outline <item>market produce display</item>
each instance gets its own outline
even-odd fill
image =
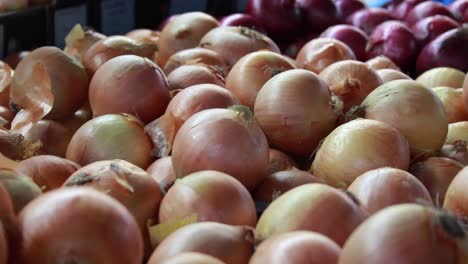
[[[392,264],[468,264],[468,113],[468,0],[456,0],[449,4],[426,0],[394,0],[378,7],[361,0],[249,0],[245,12],[221,17],[198,11],[172,15],[155,28],[137,28],[122,35],[105,35],[78,24],[69,31],[63,48],[46,46],[6,56],[0,63],[0,264],[223,264]],[[43,3],[48,1],[0,1],[0,12]]]

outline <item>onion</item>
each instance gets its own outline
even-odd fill
[[[463,98],[463,93],[462,89],[456,89],[449,87],[441,86],[443,87],[438,87],[432,88],[432,91],[438,96],[442,103],[446,112],[449,123],[453,123],[461,121],[468,120],[468,112],[465,110]]]
[[[385,22],[385,21],[394,20],[395,18],[390,12],[382,8],[365,8],[367,9],[362,9],[354,13],[352,16],[348,17],[348,23],[361,29],[368,34],[371,34],[377,26]]]
[[[158,25],[157,30],[162,31],[162,30],[168,23],[172,21],[178,16],[180,15],[178,14],[172,14],[174,15],[170,15],[164,18],[160,24]]]
[[[158,264],[191,264],[195,263],[200,264],[224,264],[224,262],[223,262],[218,259],[213,257],[206,254],[199,253],[193,252],[186,252],[173,256]],[[157,264],[156,262],[152,262],[150,263],[146,263],[149,264]]]
[[[143,257],[143,245],[141,235],[135,220],[126,208],[108,196],[88,188],[66,188],[52,191],[36,199],[23,210],[19,216],[19,223],[22,233],[21,254],[20,263],[28,264],[33,263],[70,263],[74,262],[95,263],[116,263],[141,264]]]
[[[134,29],[127,33],[125,36],[139,42],[146,42],[158,44],[160,35],[160,31],[156,31],[148,29]]]
[[[455,0],[457,1],[453,1],[451,5],[449,7],[450,10],[457,19],[463,23],[468,23],[468,0]]]
[[[241,106],[234,106],[227,109],[210,109],[199,112],[190,117],[181,127],[175,137],[172,150],[172,159],[177,178],[180,178],[191,173],[203,170],[216,170],[232,176],[238,180],[251,191],[262,179],[266,174],[268,163],[268,143],[265,136],[257,122],[248,108]],[[249,156],[244,154],[249,152]]]
[[[41,144],[40,148],[37,150],[38,154],[47,155],[52,155],[60,157],[65,157],[66,151],[69,143],[73,135],[69,130],[60,123],[55,121],[47,120],[42,120],[32,125],[29,131],[24,134],[24,138],[30,142],[36,142]]]
[[[405,0],[403,1],[402,1],[398,4],[395,7],[392,11],[392,13],[396,18],[403,21],[408,14],[414,7],[420,3],[428,1],[429,0]]]
[[[284,193],[298,186],[310,183],[321,183],[320,179],[305,171],[303,171],[293,168],[287,170],[275,172],[265,177],[261,183],[257,186],[253,192],[254,201],[259,202],[270,203],[280,196]]]
[[[447,31],[458,27],[459,23],[449,17],[441,15],[436,15],[434,16],[427,17],[412,25],[411,29],[415,37],[420,45],[423,45],[431,41],[443,33]]]
[[[11,260],[17,255],[17,245],[20,240],[18,239],[20,232],[18,228],[17,222],[17,218],[15,214],[13,204],[7,189],[1,184],[0,184],[0,251],[5,250],[4,252],[0,253],[0,261],[4,257]],[[11,263],[6,261],[5,260],[4,264]],[[2,240],[2,235],[5,240]],[[3,246],[1,243],[4,243]],[[5,249],[1,249],[3,247]]]
[[[185,252],[194,252],[203,253],[217,258],[227,264],[232,264],[247,263],[254,251],[254,235],[253,231],[250,227],[238,226],[233,226],[211,222],[203,222],[201,223],[196,223],[185,226],[179,229],[170,235],[158,246],[149,260],[147,264],[156,264],[161,263],[172,257]]]
[[[442,148],[440,152],[440,156],[448,158],[457,161],[467,167],[468,163],[468,152],[467,141],[463,140],[457,140],[454,142],[449,144],[445,144]]]
[[[23,59],[31,53],[30,51],[19,51],[21,52],[11,53],[9,54],[5,57],[2,60],[6,63],[13,69],[15,69],[21,60]]]
[[[220,21],[220,25],[223,26],[240,26],[247,27],[262,33],[266,33],[266,31],[264,30],[262,25],[255,17],[248,14],[240,13],[236,13],[223,17]]]
[[[38,142],[31,142],[25,139],[21,134],[15,133],[0,129],[0,153],[9,158],[15,160],[22,160],[37,155],[38,150],[42,145]]]
[[[10,87],[13,78],[14,72],[12,68],[7,64],[1,61],[0,62],[0,106],[9,107]]]
[[[2,0],[0,3],[0,12],[6,12],[24,9],[28,7],[28,0]]]
[[[299,8],[307,29],[312,32],[321,32],[330,26],[334,25],[339,21],[338,12],[333,0],[296,0],[296,8]]]
[[[249,262],[251,264],[261,264],[265,263],[274,264],[285,263],[294,264],[311,263],[336,264],[342,249],[329,238],[318,233],[305,231],[295,231],[273,236],[260,244]]]
[[[161,116],[164,112],[170,100],[169,89],[169,85],[162,70],[154,63],[148,59],[133,55],[125,55],[111,59],[105,63],[97,70],[92,79],[89,89],[89,101],[94,116],[99,116],[109,114],[127,113],[139,117],[143,122],[147,123]]]
[[[455,175],[446,192],[443,208],[453,213],[463,220],[465,224],[468,216],[468,209],[466,205],[468,196],[466,194],[467,175],[467,170],[468,169],[464,168]]]
[[[302,155],[310,155],[317,146],[321,139],[327,135],[335,126],[338,114],[341,112],[341,107],[338,107],[333,100],[327,85],[315,74],[305,70],[299,69],[284,72],[277,75],[272,78],[262,87],[257,96],[254,108],[255,117],[266,135],[271,146],[286,152]]]
[[[456,141],[461,140],[468,142],[468,121],[459,121],[461,122],[452,123],[448,125],[448,132],[445,140],[445,144],[452,144]]]
[[[181,91],[175,95],[169,104],[164,115],[147,125],[145,129],[152,139],[154,144],[153,154],[159,157],[170,155],[174,138],[180,128],[187,119],[196,113],[206,109],[217,108],[226,108],[234,105],[238,102],[234,95],[227,90],[219,86],[210,84],[200,84],[191,86]]]
[[[107,61],[118,56],[125,55],[135,55],[152,59],[154,54],[157,49],[157,44],[148,42],[142,43],[138,42],[130,38],[122,36],[112,36],[104,39],[100,40],[94,44],[85,52],[82,60],[85,67],[88,72],[89,76],[93,76],[96,71]]]
[[[386,83],[395,80],[412,80],[410,79],[412,78],[405,74],[400,71],[392,69],[381,69],[376,71],[377,75],[378,74],[382,81],[382,83]]]
[[[362,1],[358,0],[334,0],[334,3],[337,9],[338,14],[338,18],[340,18],[344,21],[346,21],[348,17],[358,11],[366,8],[365,4]]]
[[[92,119],[93,114],[89,105],[88,101],[84,106],[77,111],[71,118],[61,123],[70,131],[70,132],[74,134],[83,124]]]
[[[352,106],[359,105],[367,96],[372,91],[383,83],[383,82],[375,70],[369,68],[367,64],[361,62],[349,60],[345,60],[339,62],[333,63],[322,71],[319,76],[328,86],[331,92],[339,97],[344,102],[344,111],[348,111]]]
[[[464,77],[465,79],[465,73],[457,69],[452,68],[448,67],[437,67],[426,71],[417,77],[416,81],[420,82],[423,85],[428,88],[433,88],[441,86],[447,86],[453,88],[459,88],[463,87]]]
[[[72,57],[55,47],[42,47],[35,50],[20,62],[15,72],[11,86],[10,97],[10,104],[12,104],[17,108],[22,108],[28,110],[32,110],[34,115],[36,109],[40,109],[45,113],[37,119],[41,119],[46,113],[46,119],[59,120],[72,116],[74,112],[80,108],[86,100],[88,91],[89,80],[85,70],[78,60]]]
[[[440,35],[424,47],[420,53],[416,65],[416,70],[420,73],[436,67],[452,67],[464,72],[468,72],[468,61],[464,58],[468,57],[468,49],[466,49],[465,45],[468,41],[468,27],[462,27],[450,30]]]
[[[176,180],[175,172],[172,163],[172,159],[170,156],[166,156],[155,161],[147,168],[146,172],[160,185],[161,189],[167,192],[172,186]]]
[[[310,41],[302,47],[297,56],[296,61],[299,67],[313,72],[318,74],[319,73],[328,66],[336,62],[344,60],[355,60],[356,58],[352,50],[344,43],[338,40],[329,38],[317,38]]]
[[[410,26],[411,26],[422,20],[422,19],[436,15],[442,15],[454,19],[454,17],[450,11],[446,6],[441,3],[432,1],[428,1],[417,4],[412,10],[411,10],[405,18],[405,22]]]
[[[415,81],[407,80],[396,80],[383,84],[370,93],[360,106],[354,109],[360,117],[382,121],[394,127],[408,140],[413,158],[429,155],[429,156],[440,150],[446,138],[448,127],[448,119],[442,103],[435,93]],[[431,134],[426,132],[431,130]]]
[[[320,35],[320,37],[331,38],[339,40],[346,44],[353,52],[358,60],[362,61],[366,60],[367,56],[366,51],[366,46],[368,41],[368,37],[366,33],[357,27],[349,25],[336,25],[331,27],[330,27]]]
[[[169,57],[164,67],[164,71],[166,75],[169,75],[172,71],[181,66],[188,64],[194,63],[194,62],[212,66],[217,67],[221,69],[226,69],[226,65],[222,58],[215,52],[211,50],[197,47],[198,48],[194,48],[183,50],[178,52]]]
[[[212,84],[224,87],[225,83],[225,75],[222,69],[212,66],[201,64],[196,64],[192,65],[185,65],[181,66],[174,70],[169,74],[167,78],[169,83],[169,90],[180,90],[194,85],[203,84]]]
[[[314,39],[320,36],[319,35],[315,33],[309,33],[308,35],[302,36],[299,37],[292,42],[290,43],[286,43],[286,47],[280,47],[282,51],[283,55],[284,55],[288,58],[296,58],[299,52],[304,45],[313,39]],[[293,65],[297,66],[297,64],[295,60]]]
[[[64,47],[64,52],[71,56],[75,57],[82,61],[86,52],[90,49],[92,45],[101,40],[106,38],[106,36],[90,29],[86,30],[83,29],[80,24],[76,24],[68,34],[65,40],[66,44],[65,49]]]
[[[40,155],[21,161],[15,171],[21,174],[28,176],[45,192],[55,189],[60,188],[69,177],[69,176],[82,167],[71,161],[58,157],[50,155]]]
[[[11,198],[15,214],[17,214],[29,203],[36,198],[42,194],[41,189],[28,177],[20,173],[14,171],[1,169],[0,172],[0,185],[3,185]]]
[[[329,185],[346,188],[360,175],[370,170],[388,166],[405,170],[408,168],[410,160],[409,146],[403,135],[391,126],[379,121],[364,119],[357,119],[344,124],[338,127],[325,138],[318,151],[310,169],[311,173],[325,181]]]
[[[240,102],[243,105],[253,108],[255,101],[258,92],[266,82],[279,73],[295,68],[292,64],[287,61],[284,56],[270,51],[256,51],[258,52],[253,52],[245,56],[236,63],[230,71],[226,78],[226,88],[231,91]]]
[[[458,172],[463,169],[464,165],[458,162],[448,158],[438,157],[432,157],[423,161],[412,164],[409,170],[409,172],[418,178],[424,185],[426,187],[430,194],[434,203],[441,206],[443,205],[445,196],[449,185],[452,181]]]
[[[66,152],[66,158],[83,166],[93,162],[102,160],[121,159],[132,163],[141,168],[146,169],[151,163],[153,159],[151,154],[152,144],[150,139],[145,133],[143,124],[136,118],[130,115],[124,114],[110,114],[95,118],[87,122],[73,135]]]
[[[252,52],[262,50],[268,50],[273,52],[280,53],[278,46],[268,37],[254,30],[243,27],[225,26],[227,27],[221,27],[215,28],[208,32],[200,41],[200,47],[212,50],[218,53],[224,60],[229,68],[231,67],[244,56]]]
[[[280,171],[292,169],[293,167],[297,167],[297,165],[295,161],[290,157],[286,154],[278,150],[270,148],[269,151],[269,163],[267,173],[267,175],[269,175]]]
[[[412,68],[415,59],[417,55],[417,43],[412,31],[404,23],[397,21],[387,21],[376,27],[376,28],[370,36],[367,48],[369,58],[381,55],[383,55],[389,58],[401,68],[405,70]]]
[[[383,55],[379,55],[365,62],[370,68],[374,70],[387,69],[391,69],[399,71],[401,71],[399,67],[389,58]]]
[[[159,65],[163,67],[170,56],[177,52],[182,50],[196,47],[204,35],[211,30],[219,26],[218,21],[213,17],[207,14],[200,12],[188,12],[177,16],[166,24],[162,30],[160,35],[159,46],[159,51],[157,59]]]
[[[465,232],[455,217],[442,211],[436,209],[415,204],[402,204],[387,208],[370,217],[355,230],[344,246],[338,264],[385,263],[425,263],[429,264],[444,263],[449,263],[453,264],[463,262],[467,254],[465,246],[467,239]],[[378,248],[386,249],[382,251],[374,250]]]
[[[353,199],[341,191],[326,185],[317,183],[301,185],[293,189],[280,196],[268,206],[261,216],[257,224],[256,228],[258,239],[262,241],[274,235],[298,230],[309,231],[313,231],[325,235],[340,245],[344,243],[353,230],[366,218],[367,214]],[[336,228],[336,223],[340,223],[340,228]],[[283,220],[288,218],[288,222]]]

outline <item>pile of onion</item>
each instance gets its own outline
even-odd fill
[[[243,13],[234,13],[227,16],[221,18],[219,22],[221,26],[241,26],[249,28],[265,34],[266,32],[261,24],[258,20],[258,19],[251,15]]]
[[[367,7],[365,5],[362,1],[358,0],[334,0],[334,3],[337,9],[338,15],[338,17],[342,19],[343,21],[347,21],[348,17],[349,17],[356,12]]]
[[[189,64],[181,66],[172,71],[167,77],[169,88],[171,91],[184,89],[191,86],[201,84],[212,84],[223,87],[225,86],[225,72],[220,68],[213,66],[202,64]]]
[[[159,184],[161,189],[166,192],[170,189],[176,180],[175,172],[172,163],[172,159],[170,156],[166,156],[155,161],[146,169],[146,172]]]
[[[449,5],[449,8],[456,18],[463,23],[468,23],[468,1],[466,0],[456,0],[458,1],[453,1],[451,5]]]
[[[465,77],[465,73],[462,71],[454,68],[446,67],[437,67],[426,71],[419,75],[416,79],[416,81],[421,83],[427,88],[433,88],[443,86],[454,88],[462,88]]]
[[[188,64],[198,63],[212,66],[217,67],[221,69],[225,69],[226,65],[222,57],[214,51],[207,49],[197,47],[195,48],[185,49],[173,54],[167,61],[163,69],[165,74],[168,75],[174,70],[179,67]]]
[[[404,0],[406,1],[402,1],[394,6],[392,9],[392,13],[396,18],[403,21],[408,14],[414,7],[420,3],[427,1],[429,0]]]
[[[0,129],[0,153],[9,158],[13,160],[22,160],[37,155],[39,150],[41,146],[41,142],[31,142],[25,139],[22,135],[18,133],[12,132],[2,129]]]

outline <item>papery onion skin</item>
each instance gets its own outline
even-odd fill
[[[345,244],[340,257],[339,264],[364,264],[377,263],[381,264],[398,263],[425,263],[429,264],[444,263],[450,264],[463,263],[466,257],[466,250],[464,246],[467,241],[467,237],[462,227],[453,216],[433,208],[415,204],[403,204],[389,207],[377,213],[361,224],[353,233]],[[375,248],[386,248],[383,252],[376,251]]]
[[[362,9],[354,13],[352,16],[348,17],[347,21],[351,24],[361,29],[368,34],[371,34],[375,29],[379,25],[385,22],[385,21],[394,20],[394,16],[390,12],[385,9],[381,8],[365,8],[367,9]]]
[[[28,177],[24,175],[14,171],[6,170],[0,170],[0,183],[8,192],[12,202],[15,214],[17,214],[29,203],[33,200],[41,195],[42,193],[41,189]]]
[[[184,252],[186,253],[181,253],[172,257],[171,257],[160,263],[152,262],[147,263],[150,264],[191,264],[195,263],[200,264],[223,264],[225,263],[216,258],[209,255],[200,253],[192,252]]]
[[[154,63],[148,59],[133,55],[124,55],[111,59],[102,65],[95,73],[91,81],[89,89],[89,100],[92,111],[95,117],[107,114],[129,113],[138,117],[144,122],[147,123],[161,116],[164,112],[170,100],[169,89],[169,84],[162,70]]]
[[[225,86],[224,72],[216,67],[202,64],[195,64],[193,65],[184,65],[179,67],[171,72],[167,77],[169,85],[170,91],[179,90],[195,85],[204,84],[212,84],[217,85],[223,87]]]
[[[410,26],[414,25],[415,24],[419,21],[427,17],[433,16],[436,15],[443,15],[448,17],[454,19],[453,15],[447,7],[441,3],[432,1],[426,1],[415,6],[408,14],[405,18],[405,22]]]
[[[24,209],[19,216],[19,225],[22,232],[21,256],[20,263],[28,264],[65,263],[73,262],[96,263],[123,263],[134,264],[141,263],[143,256],[143,243],[136,221],[126,208],[115,200],[104,194],[89,188],[79,187],[75,188],[64,188],[47,193],[37,199]],[[114,250],[119,248],[124,250]]]
[[[92,45],[101,40],[106,38],[106,36],[100,33],[90,30],[83,31],[82,27],[81,30],[83,35],[79,38],[69,42],[66,38],[66,45],[64,49],[64,52],[71,56],[77,57],[80,61],[83,61],[86,52],[90,49]],[[69,35],[74,33],[73,30],[77,30],[74,28],[69,34]]]
[[[253,108],[255,101],[258,92],[267,81],[276,75],[284,71],[290,70],[296,68],[292,64],[279,54],[269,51],[256,51],[258,52],[253,52],[241,58],[232,68],[226,78],[226,89],[230,90],[239,100],[241,104]]]
[[[0,61],[0,106],[7,107],[9,107],[10,87],[13,78],[14,72],[14,71],[11,66],[4,62]]]
[[[321,145],[309,170],[312,174],[320,178],[330,185],[343,188],[347,188],[358,176],[370,170],[387,166],[406,170],[410,162],[410,155],[408,142],[401,133],[389,125],[379,121],[364,119],[357,119],[344,124],[338,127],[327,136]]]
[[[433,68],[423,73],[415,79],[422,84],[427,88],[433,88],[443,86],[454,88],[462,88],[465,76],[465,73],[457,69],[448,67],[436,67],[438,68]]]
[[[294,159],[287,155],[287,154],[275,149],[271,148],[269,150],[269,163],[268,167],[267,174],[270,174],[281,171],[291,169],[294,167],[298,167],[296,161],[295,163]]]
[[[468,142],[468,121],[459,121],[461,122],[452,123],[448,125],[448,132],[446,137],[445,144],[452,144],[456,141],[461,140]]]
[[[24,136],[25,139],[31,142],[36,142],[40,143],[40,147],[37,152],[42,155],[52,155],[60,157],[65,157],[66,151],[69,143],[73,135],[74,134],[70,131],[60,123],[55,121],[43,119],[33,124],[29,131],[26,132]]]
[[[232,264],[247,263],[254,251],[254,233],[252,228],[243,226],[233,226],[211,222],[203,222],[201,223],[196,223],[185,226],[177,230],[162,241],[153,253],[148,263],[157,264],[162,262],[176,255],[186,252],[195,252],[207,254],[217,258],[227,264]]]
[[[365,62],[370,68],[375,70],[386,69],[391,69],[399,71],[401,71],[401,69],[389,58],[383,55],[380,55],[368,60]]]
[[[161,189],[167,192],[172,186],[176,180],[175,172],[172,163],[172,159],[170,156],[166,156],[159,159],[155,161],[147,168],[146,172],[160,185]]]
[[[295,231],[271,237],[263,242],[257,247],[255,252],[248,264],[261,264],[265,263],[276,264],[285,263],[294,264],[311,263],[336,264],[342,249],[333,241],[327,237],[318,233],[305,231]]]
[[[140,120],[130,115],[124,114],[111,114],[94,118],[86,123],[73,135],[66,152],[66,158],[83,166],[93,162],[102,160],[121,159],[128,161],[145,170],[153,160],[151,153],[152,145],[150,138],[146,135],[143,125]]]
[[[447,31],[460,26],[457,21],[454,20],[449,17],[441,15],[437,15],[433,16],[427,17],[414,24],[411,28],[412,31],[418,41],[420,45],[423,45],[434,39],[441,34]]]
[[[173,54],[167,61],[163,69],[165,74],[168,75],[174,70],[179,67],[183,65],[189,64],[193,64],[194,62],[212,66],[219,67],[220,69],[224,69],[227,67],[222,57],[214,51],[207,49],[196,47],[194,48],[182,50],[178,52]]]
[[[410,79],[412,78],[405,74],[400,71],[392,69],[379,69],[381,70],[377,70],[376,72],[382,80],[382,83],[391,82],[389,81],[398,80],[412,80]]]
[[[424,185],[414,176],[403,170],[387,167],[371,170],[370,170],[357,177],[349,187],[347,190],[354,195],[361,205],[368,213],[373,214],[387,207],[398,204],[409,203],[414,203],[424,201],[430,204],[432,202],[430,194]]]
[[[320,36],[321,37],[331,38],[339,40],[348,45],[349,49],[350,47],[358,60],[362,61],[366,60],[367,56],[366,51],[366,46],[368,41],[368,37],[366,33],[357,27],[349,25],[343,25],[337,25],[329,27],[326,31],[322,32]]]
[[[449,87],[441,86],[443,87],[436,87],[431,89],[439,98],[444,106],[447,116],[449,123],[453,123],[461,121],[468,120],[468,113],[464,106],[463,97],[463,93],[462,89],[456,89]]]
[[[440,156],[448,158],[456,161],[459,162],[465,166],[467,166],[468,164],[468,145],[467,141],[462,140],[458,140],[450,144],[444,144],[440,152]]]

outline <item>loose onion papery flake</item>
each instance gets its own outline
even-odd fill
[[[309,171],[314,175],[322,179],[328,184],[342,188],[346,188],[360,175],[370,170],[382,167],[392,167],[404,170],[408,168],[410,161],[409,145],[407,141],[401,133],[397,130],[389,125],[379,121],[364,119],[357,119],[344,124],[338,127],[327,136],[320,147]]]
[[[383,55],[380,55],[368,60],[365,62],[370,68],[375,70],[386,69],[391,69],[399,71],[401,71],[401,69],[389,58]]]
[[[110,114],[97,117],[87,122],[73,135],[66,152],[66,158],[77,163],[82,166],[89,164],[96,161],[105,160],[120,159],[125,160],[141,168],[145,169],[150,165],[153,160],[151,153],[153,147],[150,138],[145,134],[143,123],[133,116],[126,114]]]
[[[271,148],[269,150],[269,163],[267,173],[269,175],[276,172],[292,169],[293,167],[297,167],[297,163],[291,157],[284,153],[278,150]]]
[[[172,159],[170,156],[166,156],[155,161],[147,168],[146,172],[159,184],[161,189],[166,192],[170,189],[176,180],[175,172],[172,163]]]
[[[116,263],[139,264],[143,261],[143,245],[142,238],[135,219],[124,206],[109,196],[89,188],[77,187],[75,188],[64,188],[52,191],[36,199],[23,210],[19,216],[19,222],[22,238],[20,263],[28,264],[65,263]]]
[[[458,216],[466,224],[468,220],[468,205],[467,207],[468,196],[466,191],[466,187],[468,183],[468,170],[466,167],[459,171],[458,173],[452,181],[448,187],[445,198],[444,202],[443,207],[444,208]]]
[[[188,218],[193,216],[197,222],[217,222],[232,225],[242,225],[254,227],[257,220],[255,204],[249,192],[239,181],[227,174],[216,171],[202,171],[190,174],[181,179],[177,180],[164,197],[159,212],[159,223],[166,223],[180,219]]]
[[[159,157],[163,157],[169,155],[171,151],[174,138],[180,128],[187,119],[196,113],[206,109],[217,108],[226,108],[238,104],[238,101],[231,92],[219,86],[211,84],[199,84],[188,87],[179,92],[173,97],[165,111],[164,115],[147,125],[145,129],[148,134],[152,139],[154,145],[153,154]]]
[[[212,66],[201,64],[194,64],[192,65],[184,65],[179,67],[170,73],[167,77],[169,84],[169,89],[172,91],[177,90],[181,90],[188,87],[195,85],[202,84],[212,84],[217,85],[223,87],[225,86],[225,73],[219,68]]]
[[[273,236],[263,242],[257,247],[255,252],[249,262],[249,264],[262,264],[266,263],[273,264],[282,264],[286,263],[291,264],[316,263],[327,264],[336,264],[342,249],[333,241],[329,238],[318,233],[306,231],[296,231]]]
[[[89,29],[83,29],[81,25],[77,24],[71,30],[68,34],[65,39],[66,45],[64,49],[64,52],[71,56],[78,58],[81,62],[87,51],[92,45],[101,40],[106,38],[106,36],[102,34]]]
[[[149,260],[148,264],[158,264],[176,255],[186,252],[194,252],[203,253],[214,257],[228,264],[248,263],[249,260],[254,250],[254,231],[251,227],[241,226],[233,226],[211,222],[204,222],[187,225],[181,228],[176,231],[169,236],[158,246]]]
[[[444,144],[440,152],[440,156],[455,160],[466,166],[468,165],[468,145],[467,141],[463,140],[457,140],[452,143]]]
[[[28,177],[20,173],[14,171],[2,169],[0,172],[0,185],[3,185],[11,198],[15,214],[17,214],[30,202],[42,194],[41,189]]]
[[[241,104],[251,108],[254,107],[256,97],[258,92],[266,82],[279,73],[290,70],[295,68],[284,56],[270,51],[256,51],[258,52],[253,52],[243,57],[232,68],[226,78],[226,88],[232,92],[239,100]]]
[[[321,37],[312,40],[306,43],[301,49],[296,57],[296,61],[299,68],[302,68],[318,74],[324,69],[330,65],[336,62],[344,60],[356,60],[355,54],[353,52],[346,44],[338,40],[330,38],[325,38]]]
[[[111,59],[105,63],[97,70],[92,79],[89,89],[89,101],[94,116],[99,116],[107,114],[129,113],[138,117],[144,122],[147,123],[161,116],[164,112],[170,100],[169,89],[169,84],[162,70],[153,62],[148,59],[133,55],[124,55]]]
[[[209,255],[200,253],[192,252],[184,252],[186,253],[181,253],[167,259],[162,262],[158,263],[154,262],[150,262],[147,264],[194,264],[192,263],[201,264],[225,264],[222,261]]]
[[[196,47],[204,35],[212,29],[218,27],[219,25],[218,21],[213,17],[207,14],[200,12],[188,12],[177,16],[170,20],[164,27],[161,32],[159,42],[159,50],[157,58],[158,64],[162,67],[164,67],[169,57],[179,51]]]
[[[266,82],[260,90],[257,95],[254,108],[255,117],[265,133],[271,146],[286,152],[302,155],[310,155],[314,151],[321,139],[325,137],[335,127],[335,123],[339,114],[341,114],[342,106],[333,99],[327,85],[314,73],[300,69],[294,69],[278,74]]]
[[[445,142],[445,144],[452,144],[456,141],[462,140],[468,142],[468,121],[459,121],[461,122],[452,123],[448,125],[448,131],[447,136]]]
[[[370,69],[368,65],[362,62],[349,60],[345,60],[339,62],[333,63],[322,71],[319,76],[328,86],[331,92],[339,97],[344,102],[344,111],[347,112],[352,106],[359,105],[367,96],[372,91],[383,83],[383,82],[375,70]]]
[[[223,172],[234,177],[250,190],[254,188],[266,175],[268,163],[268,153],[269,149],[266,137],[249,109],[243,106],[234,106],[227,109],[210,109],[199,112],[189,118],[181,127],[175,137],[172,152],[172,159],[177,178],[181,178],[191,173],[203,170],[215,170]]]
[[[392,69],[379,69],[381,70],[377,70],[376,72],[382,80],[383,83],[389,82],[395,80],[402,80],[406,79],[407,80],[412,80],[410,79],[412,78],[405,74],[400,71]]]
[[[397,204],[422,202],[423,200],[431,205],[432,202],[430,194],[424,185],[414,176],[403,170],[387,167],[385,167],[368,171],[356,178],[347,190],[355,196],[360,202],[360,204],[368,213],[373,214],[387,207]]]
[[[32,142],[36,142],[41,145],[38,150],[37,149],[38,154],[47,155],[52,155],[60,157],[65,157],[66,151],[69,143],[73,135],[73,133],[60,123],[55,121],[43,119],[32,125],[28,131],[24,133],[24,137],[27,141]]]
[[[221,27],[215,28],[208,32],[200,41],[200,47],[212,50],[218,53],[224,60],[229,68],[230,68],[244,56],[250,53],[261,50],[268,50],[273,52],[280,53],[278,46],[268,37],[254,30],[244,27],[236,27],[229,26],[225,27]]]
[[[266,209],[261,216],[257,224],[256,228],[258,239],[262,241],[274,235],[298,230],[305,231],[312,231],[320,233],[334,240],[337,244],[342,245],[354,229],[367,217],[367,213],[349,196],[344,192],[324,184],[314,183],[312,184],[306,184],[295,188],[285,193],[272,202]],[[339,228],[335,227],[337,223],[341,224]]]
[[[7,63],[0,61],[0,106],[7,107],[9,107],[10,87],[13,78],[14,72],[14,71]]]
[[[445,263],[450,264],[465,263],[467,254],[466,243],[468,243],[466,234],[462,227],[453,216],[433,208],[414,204],[403,204],[389,207],[375,214],[362,223],[353,233],[345,244],[339,259],[339,264],[366,264],[377,263],[381,264],[398,263],[417,263],[434,264]],[[376,248],[386,250],[380,251]]]
[[[465,76],[465,73],[457,69],[448,67],[438,67],[429,70],[423,73],[415,79],[422,84],[427,88],[433,88],[443,86],[454,88],[462,88]]]
[[[419,179],[424,185],[430,193],[434,204],[442,206],[444,202],[445,195],[449,185],[452,181],[458,172],[463,169],[464,165],[454,160],[448,158],[438,157],[432,157],[423,161],[412,164],[409,169],[409,172]]]
[[[416,81],[408,80],[396,80],[381,85],[368,95],[361,105],[353,109],[358,116],[384,122],[396,128],[408,140],[413,158],[427,155],[431,155],[440,150],[446,138],[448,127],[448,119],[442,103],[432,90],[426,88]]]
[[[225,69],[227,68],[226,64],[221,56],[214,51],[207,49],[197,47],[189,49],[183,50],[173,54],[168,60],[164,66],[164,72],[167,76],[174,70],[179,67],[188,64],[198,63],[213,66],[221,69]]]
[[[463,98],[463,92],[462,88],[456,89],[449,87],[444,86],[440,87],[436,87],[431,89],[437,96],[441,101],[443,105],[446,112],[449,123],[453,123],[461,121],[468,120],[468,113],[465,108]]]
[[[77,170],[82,167],[81,166],[71,161],[58,157],[50,155],[40,155],[21,161],[15,171],[20,173],[29,177],[45,192],[55,189],[60,188],[67,179]]]

